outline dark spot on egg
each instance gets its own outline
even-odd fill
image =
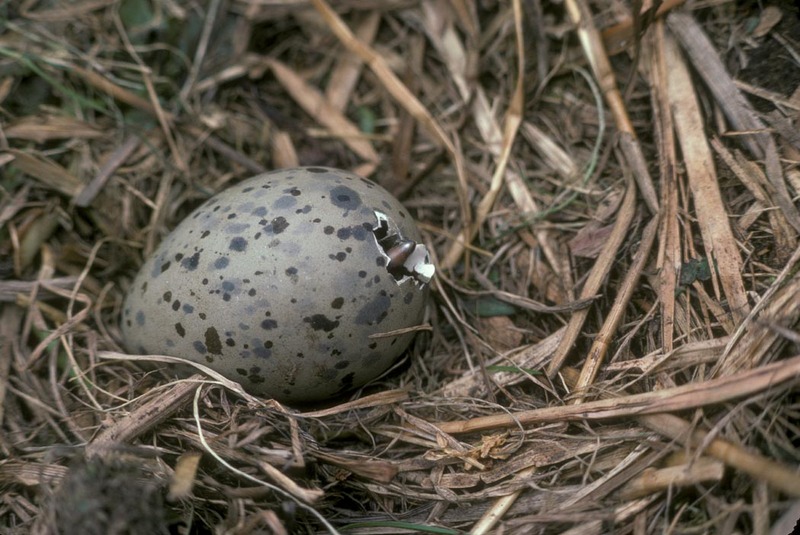
[[[361,198],[355,190],[345,186],[336,186],[330,190],[330,201],[337,207],[347,210],[355,210],[361,206]]]
[[[337,328],[340,323],[338,320],[332,320],[321,314],[316,314],[302,318],[303,321],[310,324],[311,328],[315,331],[320,331],[329,332]]]
[[[342,392],[352,389],[355,373],[351,372],[346,375],[340,380],[340,392]]]
[[[354,321],[359,325],[370,325],[379,324],[386,316],[391,305],[391,299],[385,295],[378,295],[374,297],[359,310]]]
[[[272,222],[272,232],[275,234],[279,234],[285,231],[289,226],[289,222],[282,216],[275,218]]]
[[[193,271],[196,270],[199,264],[200,256],[200,252],[195,252],[192,256],[184,258],[181,262],[181,267],[189,271]]]
[[[297,199],[293,196],[286,195],[279,198],[273,203],[272,208],[276,210],[285,210],[294,206],[297,204]]]
[[[253,350],[253,354],[258,357],[264,359],[269,359],[272,355],[272,351],[266,348],[261,345],[254,345]]]
[[[222,355],[222,347],[220,339],[218,334],[216,328],[210,326],[205,333],[205,344],[209,352],[215,354]]]

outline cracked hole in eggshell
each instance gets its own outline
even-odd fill
[[[374,211],[378,223],[372,229],[380,252],[386,259],[387,270],[399,285],[410,279],[421,288],[431,280],[435,272],[435,266],[431,263],[429,253],[425,245],[406,238],[402,234],[395,223],[385,214],[379,211]]]

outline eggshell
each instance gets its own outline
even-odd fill
[[[248,179],[208,199],[173,230],[141,268],[130,287],[123,308],[121,328],[124,343],[132,353],[173,355],[202,363],[237,381],[252,393],[289,402],[308,402],[328,398],[365,384],[387,370],[408,347],[414,334],[385,334],[422,323],[433,267],[412,217],[398,201],[376,183],[348,172],[331,168],[309,167],[274,171]],[[389,271],[389,260],[403,264]]]

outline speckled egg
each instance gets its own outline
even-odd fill
[[[274,171],[253,177],[219,193],[195,210],[170,233],[138,272],[126,296],[120,325],[124,342],[131,352],[172,355],[203,363],[243,385],[251,393],[289,402],[306,402],[326,399],[364,384],[387,370],[412,341],[413,332],[391,333],[421,324],[434,268],[411,215],[394,197],[376,183],[349,172],[330,168],[308,167]]]

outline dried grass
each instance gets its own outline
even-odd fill
[[[145,0],[54,2],[25,1],[0,7],[0,276],[0,533],[283,533],[780,533],[795,522],[800,491],[800,350],[800,213],[796,205],[800,189],[800,19],[789,1],[762,10],[738,2],[605,2],[350,0],[151,2]],[[121,352],[117,324],[123,293],[142,260],[183,216],[211,194],[266,168],[317,164],[357,170],[396,193],[416,216],[439,266],[428,320],[410,354],[380,381],[328,406],[295,409],[249,395],[236,384],[199,365],[195,375],[176,381],[162,371],[174,357],[130,357]]]

